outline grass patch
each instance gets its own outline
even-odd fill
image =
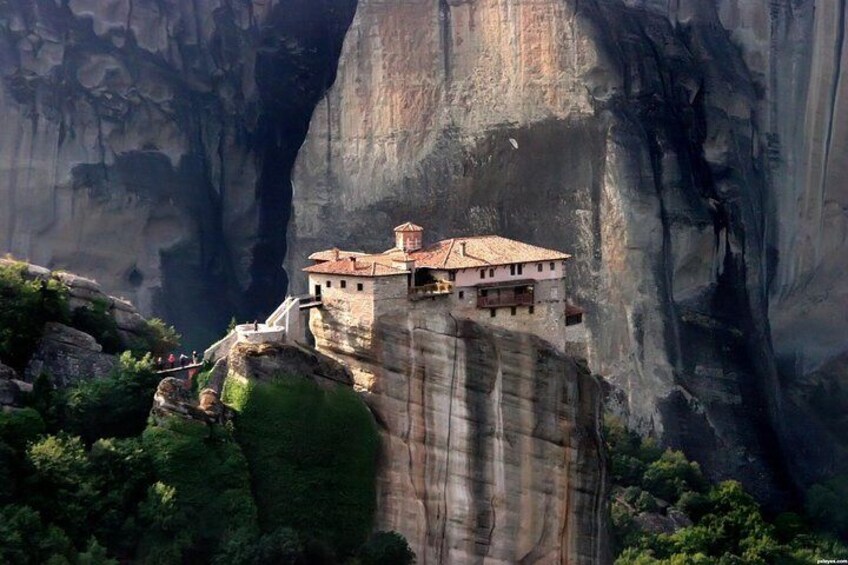
[[[370,533],[375,507],[375,479],[378,435],[369,411],[353,391],[340,387],[326,391],[310,380],[297,377],[281,378],[272,383],[254,382],[247,384],[230,376],[225,383],[224,400],[240,411],[236,423],[236,435],[250,466],[262,530],[268,532],[288,526],[305,536],[320,539],[330,544],[339,555],[349,555],[362,545]]]

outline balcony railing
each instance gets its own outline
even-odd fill
[[[477,301],[477,308],[484,308],[505,307],[514,306],[532,306],[534,303],[534,298],[532,294],[525,293],[519,294],[505,293],[499,294],[491,292],[485,296],[478,296]]]
[[[409,297],[413,300],[442,295],[448,295],[452,293],[454,288],[452,283],[445,281],[439,281],[435,283],[412,287],[409,290]]]

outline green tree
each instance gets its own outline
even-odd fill
[[[19,505],[1,505],[0,510],[0,563],[15,565],[38,565],[49,562],[68,563],[74,554],[73,544],[66,534],[60,529],[54,526],[45,524],[38,512],[31,507]]]
[[[642,487],[656,496],[674,504],[685,491],[701,491],[705,489],[706,482],[697,463],[688,461],[684,454],[680,451],[666,450],[658,459],[647,466],[642,479]]]
[[[68,322],[68,309],[67,288],[55,279],[39,280],[26,280],[24,265],[14,266],[0,265],[0,361],[18,369],[23,369],[34,351],[43,330],[44,324],[49,321]]]
[[[87,527],[91,520],[91,514],[97,503],[98,492],[92,478],[91,466],[84,445],[80,438],[63,435],[47,436],[31,445],[27,451],[27,458],[31,471],[27,479],[28,502],[36,509],[47,522],[55,524],[63,530],[76,542],[81,543],[88,539]]]
[[[75,328],[88,334],[96,339],[106,353],[115,354],[120,353],[127,346],[119,333],[117,323],[109,311],[109,303],[102,299],[95,299],[90,307],[81,307],[74,310],[71,315],[71,325]]]
[[[158,318],[147,320],[144,341],[137,353],[145,353],[149,352],[153,357],[162,356],[166,356],[171,352],[178,350],[180,346],[181,336],[174,328]]]
[[[119,365],[112,374],[105,378],[82,381],[67,393],[65,412],[66,430],[79,435],[88,443],[104,437],[124,438],[139,435],[145,428],[152,403],[152,399],[160,378],[154,371],[153,363],[149,355],[139,360],[126,351],[119,359]]]
[[[359,556],[363,565],[410,565],[416,562],[416,557],[405,538],[397,532],[391,531],[389,532],[378,532],[371,536],[359,551]]]

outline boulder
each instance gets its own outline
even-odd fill
[[[295,345],[237,343],[231,349],[227,359],[229,371],[245,378],[263,381],[270,381],[282,375],[299,375],[315,379],[320,384],[337,383],[352,387],[353,380],[346,368],[337,361],[321,353]]]
[[[55,387],[64,388],[82,380],[105,377],[113,371],[118,363],[117,357],[102,353],[102,348],[91,335],[61,324],[52,322],[46,324],[43,336],[25,371],[25,380],[32,383],[42,373],[48,374],[52,379]]]
[[[16,382],[17,376],[16,372],[12,369],[4,364],[0,363],[0,406],[14,406],[18,404],[20,400],[21,392]]]
[[[204,389],[199,396],[199,401],[193,398],[187,382],[174,377],[167,377],[161,381],[154,396],[153,406],[150,413],[155,423],[160,423],[170,417],[177,417],[211,424],[218,423],[223,423],[232,419],[233,415],[232,409],[222,403],[217,392],[211,389]]]

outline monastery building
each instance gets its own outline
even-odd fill
[[[310,309],[310,326],[317,335],[315,324],[331,324],[357,334],[358,343],[370,341],[373,325],[381,316],[406,312],[434,311],[511,330],[535,334],[565,353],[579,351],[583,340],[582,311],[567,302],[565,270],[571,255],[494,235],[452,238],[424,246],[424,228],[408,222],[394,228],[394,247],[381,253],[370,254],[332,249],[315,253],[309,257],[315,263],[304,269],[309,279],[310,299],[300,307]]]

